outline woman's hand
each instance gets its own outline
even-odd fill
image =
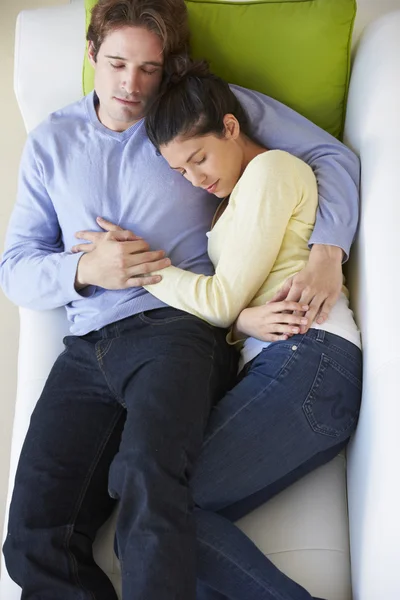
[[[233,327],[233,335],[234,339],[240,339],[247,336],[253,337],[262,341],[271,342],[288,339],[291,336],[300,333],[300,326],[307,326],[308,320],[303,315],[309,308],[308,306],[297,302],[284,300],[272,300],[262,306],[247,308],[242,311],[236,321]]]
[[[107,289],[122,289],[158,283],[162,277],[158,275],[152,275],[152,271],[163,269],[171,264],[170,260],[166,258],[164,251],[150,251],[149,244],[129,230],[124,230],[120,227],[99,217],[96,222],[106,231],[102,232],[83,231],[76,234],[77,238],[91,243],[82,243],[76,245],[70,250],[75,253],[83,252],[82,256],[78,263],[75,284],[75,288],[79,290],[89,285],[93,285]]]

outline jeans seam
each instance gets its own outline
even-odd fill
[[[217,548],[211,544],[201,539],[197,540],[202,544],[210,548],[215,552],[222,556],[226,559],[242,572],[243,572],[249,577],[265,592],[266,588],[260,580],[252,574],[240,564],[227,555],[219,548]],[[285,600],[285,597],[281,595],[279,591],[275,590],[271,585],[267,590],[269,594],[277,600]]]
[[[190,314],[171,317],[163,319],[155,319],[153,320],[142,313],[139,313],[139,319],[144,323],[151,326],[154,325],[158,326],[168,324],[179,321],[189,320],[193,321],[200,321],[210,329],[213,329],[213,326],[206,321],[195,316]]]
[[[89,468],[77,501],[69,519],[70,522],[67,528],[67,534],[64,539],[64,547],[66,554],[69,558],[69,561],[73,575],[77,584],[83,590],[88,593],[93,600],[97,599],[96,598],[95,594],[84,586],[81,581],[79,575],[79,571],[77,567],[77,562],[74,555],[69,548],[69,544],[76,522],[79,512],[91,479],[96,468],[99,462],[100,457],[112,433],[121,414],[121,411],[118,411],[101,443]]]
[[[109,339],[103,349],[101,346],[96,347],[96,357],[99,362],[104,358],[110,349],[113,341],[113,339]]]
[[[322,353],[316,375],[309,391],[303,403],[303,411],[312,430],[316,433],[334,438],[338,438],[347,433],[351,429],[358,418],[358,412],[345,427],[339,428],[334,428],[327,425],[321,425],[315,416],[313,408],[315,393],[323,379],[325,372],[329,365],[343,376],[347,382],[357,388],[361,391],[361,382],[355,376],[348,372],[338,363],[326,354]]]
[[[116,391],[113,387],[108,378],[105,370],[103,364],[103,359],[108,352],[112,344],[112,340],[110,340],[106,347],[106,351],[101,352],[96,347],[96,357],[98,361],[99,367],[109,389],[114,396],[114,397],[122,407],[126,409],[126,404],[123,399]]]
[[[291,363],[294,359],[296,354],[302,343],[305,337],[295,346],[297,346],[295,351],[294,349],[292,354],[284,364],[279,371],[276,377],[263,388],[259,390],[257,394],[248,400],[248,402],[244,404],[227,420],[218,428],[208,438],[204,440],[203,447],[206,447],[210,441],[214,438],[217,433],[219,433],[234,419],[245,409],[252,403],[259,399],[259,397],[265,393],[268,388],[275,384],[279,380],[282,373]],[[269,346],[262,351],[267,351],[271,346]]]
[[[210,406],[211,397],[210,390],[211,386],[211,382],[214,371],[214,365],[215,353],[216,343],[215,334],[213,337],[213,345],[210,357],[211,359],[211,366],[209,375],[208,380],[207,391],[208,389],[208,400]],[[211,405],[210,408],[211,410]]]
[[[359,361],[359,359],[353,356],[345,350],[342,349],[334,344],[330,342],[328,342],[328,346],[334,351],[338,353],[351,361],[356,366],[358,365]]]

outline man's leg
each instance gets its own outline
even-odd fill
[[[333,458],[345,444],[356,425],[361,395],[361,353],[355,346],[333,335],[312,330],[306,336],[294,336],[288,343],[273,344],[257,357],[240,383],[220,401],[214,409],[207,429],[205,442],[191,483],[196,504],[202,509],[197,514],[199,573],[201,580],[230,599],[285,600],[310,599],[309,594],[284,576],[231,522],[262,503],[313,469]]]
[[[108,578],[93,561],[92,544],[98,529],[110,514],[115,503],[108,495],[108,477],[109,467],[118,449],[126,412],[110,392],[96,361],[94,340],[67,337],[65,350],[56,361],[40,398],[33,412],[28,432],[21,453],[10,510],[8,533],[4,547],[7,568],[11,576],[22,588],[22,600],[116,600],[116,594]]]
[[[102,367],[111,386],[127,407],[127,417],[120,448],[111,467],[109,485],[110,493],[120,501],[117,531],[118,552],[121,562],[124,598],[135,600],[193,600],[195,596],[196,565],[193,508],[188,482],[202,443],[204,431],[211,407],[231,382],[234,374],[234,355],[225,342],[226,332],[212,327],[196,318],[175,309],[165,308],[151,311],[121,322],[101,361]]]

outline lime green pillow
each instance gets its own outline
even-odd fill
[[[351,37],[356,11],[356,0],[253,0],[235,2],[207,0],[187,0],[192,39],[192,53],[195,58],[203,57],[209,60],[213,71],[229,82],[260,91],[283,102],[310,119],[336,137],[340,137],[343,127],[346,97],[349,78]],[[93,89],[93,70],[85,56],[83,75],[83,85],[85,94]],[[87,25],[90,19],[90,10],[98,0],[85,0]]]

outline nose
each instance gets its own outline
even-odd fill
[[[132,95],[134,93],[139,91],[139,74],[137,70],[132,70],[124,73],[125,77],[122,83],[123,88],[128,95]]]
[[[205,174],[200,172],[201,173],[192,172],[190,175],[190,180],[193,186],[198,187],[204,187],[205,179],[206,181],[206,176]]]

